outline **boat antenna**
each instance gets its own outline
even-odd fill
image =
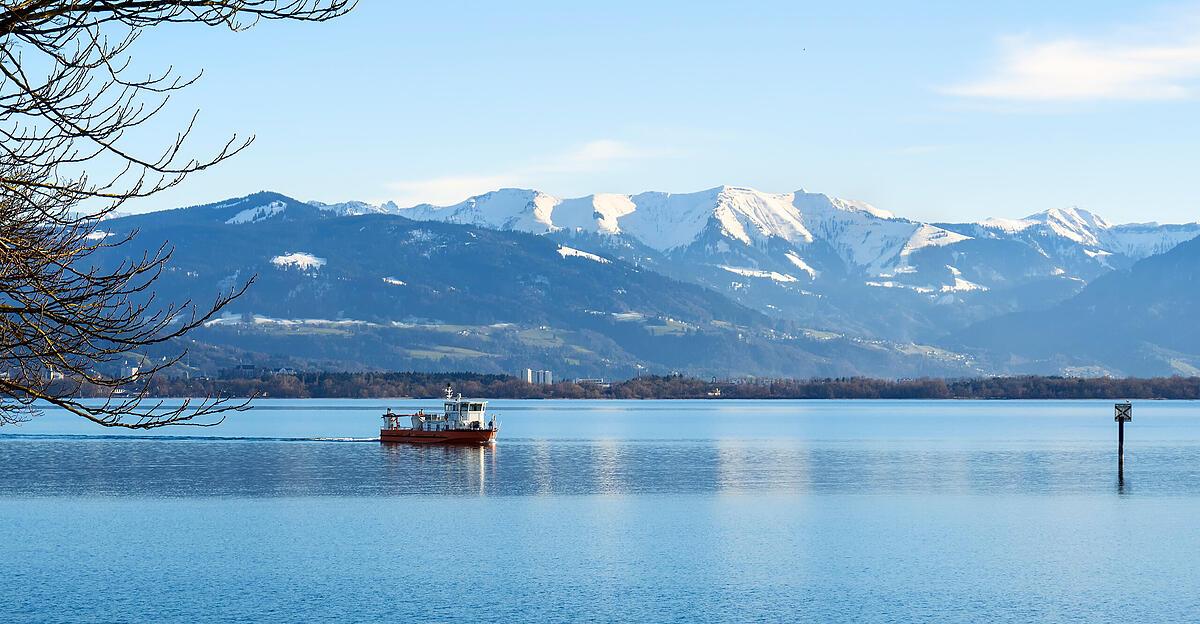
[[[452,384],[447,383],[445,387],[445,395],[446,399],[453,399],[453,391]]]

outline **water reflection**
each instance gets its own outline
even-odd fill
[[[728,493],[737,493],[745,491],[742,486],[747,480],[748,475],[744,455],[741,451],[740,444],[737,440],[721,439],[715,442],[716,452],[716,476],[715,487],[719,492]]]
[[[533,479],[536,493],[540,495],[548,495],[553,493],[553,467],[550,454],[550,442],[546,440],[539,440],[532,443],[531,454],[531,460],[533,471]]]
[[[614,495],[623,493],[627,488],[622,478],[622,461],[617,441],[613,439],[604,439],[595,444],[592,454],[593,458],[591,463],[593,467],[592,474],[597,492],[601,494]]]
[[[498,447],[491,445],[419,445],[395,443],[378,444],[369,442],[362,445],[376,446],[383,463],[379,483],[346,484],[352,489],[370,493],[401,494],[411,493],[432,494],[487,494],[489,481],[497,468]],[[370,479],[373,469],[370,451],[362,452],[356,447],[343,452],[344,460],[330,471],[347,475],[359,474],[364,479]]]
[[[1099,445],[1082,444],[1072,448],[1048,449],[925,448],[864,443],[787,440],[508,440],[494,446],[413,446],[362,442],[86,439],[74,438],[21,439],[0,437],[0,495],[207,496],[303,496],[440,495],[475,496],[673,493],[1027,493],[1112,492],[1112,450]],[[1142,493],[1200,493],[1200,472],[1190,447],[1157,446],[1141,448],[1137,463],[1130,462],[1118,480],[1117,493],[1130,493],[1129,482],[1137,477]]]

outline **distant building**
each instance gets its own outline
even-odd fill
[[[537,385],[549,385],[553,384],[553,373],[549,370],[535,370],[527,368],[524,371],[524,379],[526,383]]]
[[[262,372],[255,364],[240,364],[231,368],[222,371],[222,377],[230,379],[250,379],[259,377]]]
[[[608,382],[602,378],[579,378],[574,380],[577,385],[588,387],[595,387],[605,389],[611,387],[611,382]]]

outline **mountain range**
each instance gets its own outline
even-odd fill
[[[1050,306],[1071,297],[1096,277],[1165,251],[1200,234],[1200,224],[1162,225],[1155,223],[1114,225],[1082,209],[1052,209],[1020,219],[990,219],[975,223],[927,223],[903,218],[865,203],[805,192],[770,194],[746,188],[725,186],[689,194],[596,195],[564,200],[537,191],[507,189],[479,196],[451,206],[419,206],[394,212],[417,220],[435,220],[541,234],[591,252],[626,260],[714,290],[765,313],[829,331],[885,340],[936,343],[948,334],[1001,314]]]
[[[527,366],[553,367],[565,374],[618,376],[675,370],[703,375],[960,375],[1008,372],[1188,372],[1199,347],[1152,342],[1137,362],[1114,361],[1110,353],[1019,341],[1034,322],[1046,327],[1078,321],[1087,302],[1112,296],[1110,282],[1149,271],[1166,286],[1189,262],[1161,263],[1200,233],[1200,225],[1112,224],[1082,209],[1054,209],[1020,218],[967,223],[929,223],[903,218],[865,203],[802,191],[775,195],[742,187],[723,186],[695,193],[600,194],[564,200],[535,190],[501,189],[450,206],[303,202],[269,191],[195,207],[123,217],[103,222],[105,233],[139,229],[136,245],[111,250],[110,262],[170,240],[177,251],[160,287],[168,297],[201,298],[257,274],[256,286],[197,338],[256,354],[290,355],[333,367],[513,370]]]
[[[1200,377],[1200,326],[1194,322],[1200,309],[1200,240],[1192,240],[1134,264],[1130,269],[1113,271],[1094,280],[1076,296],[1047,309],[1031,310],[999,317],[975,324],[946,341],[988,352],[999,363],[1037,371],[1061,371],[1081,375],[1125,375],[1152,376],[1180,374]]]

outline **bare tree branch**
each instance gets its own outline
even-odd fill
[[[99,222],[130,200],[149,196],[181,183],[189,174],[211,167],[241,152],[253,139],[232,137],[213,153],[200,159],[185,153],[196,115],[156,153],[142,154],[130,148],[126,136],[164,111],[172,94],[193,84],[200,76],[179,76],[172,67],[154,75],[132,75],[130,49],[144,29],[174,23],[190,23],[244,30],[263,20],[325,21],[353,9],[354,0],[0,0],[0,425],[23,421],[37,414],[39,405],[52,405],[102,425],[140,429],[176,424],[208,426],[220,422],[228,411],[248,406],[216,396],[172,406],[146,400],[146,393],[155,376],[179,362],[184,353],[142,368],[135,377],[110,372],[122,361],[137,354],[138,349],[176,339],[207,321],[250,286],[250,281],[200,308],[191,302],[159,304],[152,288],[172,255],[169,246],[109,269],[98,268],[92,260],[95,251],[125,244],[133,235],[109,242],[98,229]],[[82,384],[109,389],[108,399],[100,403],[77,399]],[[107,171],[94,180],[87,171]]]

